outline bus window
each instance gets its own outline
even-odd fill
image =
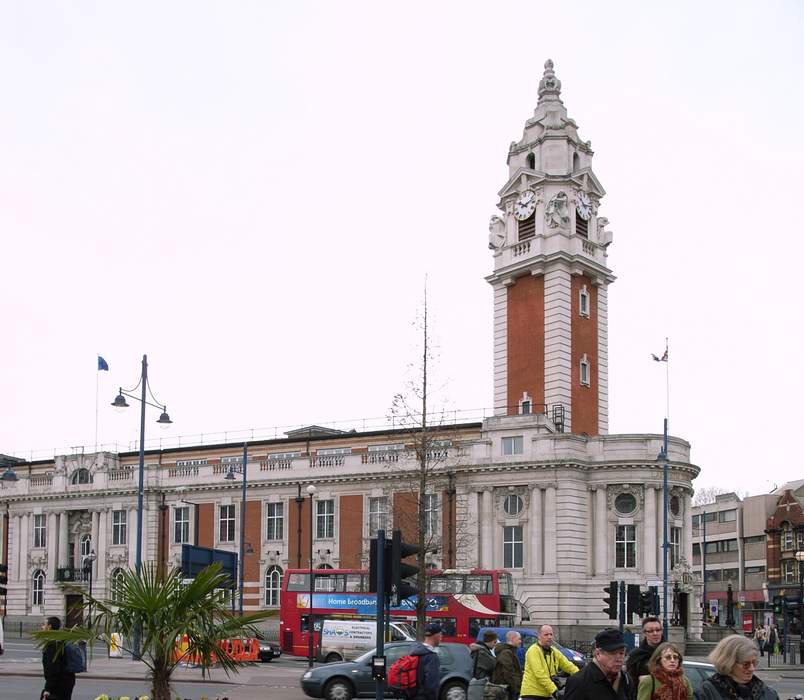
[[[427,618],[427,622],[434,622],[440,624],[442,628],[443,634],[446,637],[457,637],[457,622],[456,618],[446,617],[440,617],[438,618]]]
[[[359,574],[347,574],[345,580],[345,592],[363,592],[362,585],[362,579],[363,577]]]
[[[479,630],[484,627],[497,627],[497,618],[469,618],[468,631],[469,629],[469,638],[476,641]],[[500,639],[501,643],[505,641],[504,639]]]
[[[288,575],[287,591],[309,592],[309,575],[300,573],[292,573]]]
[[[461,575],[448,575],[446,583],[446,592],[455,594],[455,593],[459,594],[464,592],[464,577]]]
[[[493,593],[492,579],[491,575],[467,575],[465,582],[465,587],[464,592],[469,594],[484,595],[489,595]]]
[[[512,578],[510,574],[506,573],[500,573],[498,578],[499,584],[499,594],[502,596],[513,596],[513,591]]]
[[[442,593],[447,591],[448,582],[446,576],[431,576],[429,579],[430,586],[429,587],[431,592],[436,593]]]
[[[315,591],[332,592],[343,592],[343,575],[321,574],[315,573],[314,577],[315,587]]]

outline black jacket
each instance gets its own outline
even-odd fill
[[[477,679],[487,678],[491,679],[496,664],[496,660],[490,649],[484,643],[475,643],[470,646],[470,655],[472,659],[473,677]]]
[[[499,684],[503,684],[508,686],[508,692],[510,700],[516,700],[520,695],[522,679],[522,672],[521,665],[519,660],[517,647],[506,643],[498,643],[495,648],[496,662],[492,678],[492,682]]]
[[[636,696],[636,687],[630,677],[623,669],[620,673],[619,686],[616,692],[596,663],[590,662],[577,673],[568,678],[565,688],[564,700],[634,700]]]
[[[48,691],[53,699],[69,698],[75,683],[75,674],[66,670],[66,653],[63,649],[58,654],[59,644],[51,641],[43,648],[42,659],[45,682],[44,690]]]
[[[626,669],[636,687],[638,685],[641,676],[649,675],[648,662],[658,645],[654,646],[647,644],[647,640],[643,638],[638,647],[634,648],[630,653],[626,661]]]

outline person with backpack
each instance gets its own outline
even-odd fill
[[[414,646],[409,655],[418,658],[415,691],[407,696],[412,700],[437,700],[440,682],[440,659],[436,649],[439,645],[443,636],[440,624],[436,622],[429,622],[425,627],[424,640]]]
[[[68,651],[66,647],[61,650],[59,642],[48,642],[43,650],[42,658],[45,686],[41,696],[42,700],[71,700],[76,678],[75,672],[68,670]],[[53,616],[47,618],[41,627],[44,631],[61,629],[61,620],[57,617]]]
[[[473,678],[478,679],[491,679],[496,664],[496,660],[494,650],[498,640],[498,636],[494,631],[486,630],[480,639],[470,645],[470,654],[473,664]]]

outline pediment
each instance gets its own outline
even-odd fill
[[[606,193],[602,185],[590,167],[586,167],[581,169],[572,175],[571,179],[586,190],[594,194],[601,199]]]
[[[512,194],[518,193],[529,187],[535,187],[547,178],[546,174],[540,171],[520,167],[515,172],[503,188],[499,191],[498,195],[503,199]]]

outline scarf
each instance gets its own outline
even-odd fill
[[[719,674],[715,674],[709,678],[709,682],[720,692],[723,697],[739,700],[760,700],[764,693],[764,684],[758,677],[753,676],[747,684],[738,684],[730,677]]]
[[[668,671],[658,666],[652,674],[656,680],[663,684],[652,696],[657,700],[690,700],[689,692],[684,681],[683,669],[679,668],[673,671]]]

